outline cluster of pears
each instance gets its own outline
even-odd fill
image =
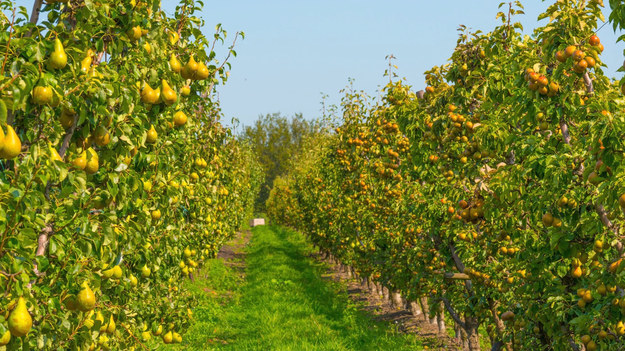
[[[554,217],[551,213],[545,213],[542,217],[542,222],[545,227],[549,227],[552,226],[558,228],[562,226],[562,221],[558,218]]]
[[[555,57],[557,61],[562,63],[567,61],[570,58],[574,62],[573,67],[573,71],[579,74],[582,74],[586,72],[587,68],[591,68],[595,67],[598,54],[603,51],[603,46],[600,42],[600,40],[595,34],[589,38],[588,42],[590,45],[590,49],[585,52],[574,45],[568,45],[564,51],[557,51]]]
[[[161,82],[161,88],[154,89],[146,82],[141,92],[141,99],[144,103],[153,105],[162,102],[169,106],[173,104],[177,101],[177,94],[171,87],[166,80],[162,79]]]
[[[99,168],[99,158],[95,150],[91,146],[81,152],[72,162],[73,166],[78,169],[83,170],[88,174],[93,174],[97,172]]]
[[[192,55],[188,62],[183,66],[176,56],[172,53],[169,61],[171,69],[175,72],[180,74],[184,79],[199,80],[205,80],[210,76],[210,72],[207,66],[203,62],[197,63]]]
[[[52,88],[44,83],[41,84],[34,87],[32,91],[32,102],[38,105],[49,105],[53,107],[57,106],[60,102],[59,98],[53,94]],[[51,69],[62,69],[66,67],[68,58],[60,39],[57,37],[54,42],[54,49],[47,61],[47,66]]]
[[[189,273],[193,273],[194,269],[198,266],[198,263],[191,258],[197,254],[197,253],[195,249],[191,250],[187,246],[183,251],[184,258],[186,259],[186,265],[184,260],[180,262],[179,266],[181,269],[183,274],[188,275]]]
[[[525,72],[524,78],[528,83],[528,89],[532,91],[538,91],[540,95],[551,97],[555,96],[559,92],[560,88],[559,84],[553,81],[550,82],[548,78],[544,75],[535,72],[533,68],[527,68]]]

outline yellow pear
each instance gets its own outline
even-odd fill
[[[171,105],[175,103],[177,99],[177,95],[175,91],[171,88],[167,81],[163,79],[161,83],[162,84],[161,89],[161,97],[163,101],[166,105]]]
[[[32,92],[33,102],[40,105],[49,104],[53,101],[53,93],[51,88],[47,86],[38,86],[34,87]]]
[[[123,273],[122,268],[118,265],[117,265],[113,267],[113,279],[121,279],[123,275]]]
[[[172,343],[173,339],[173,335],[171,331],[168,331],[168,332],[164,334],[162,338],[164,343],[167,344],[168,344]]]
[[[151,43],[145,42],[143,46],[147,53],[150,54],[152,53],[152,48],[150,44]]]
[[[181,343],[182,341],[182,337],[179,333],[175,332],[173,334],[173,342],[176,343]]]
[[[200,80],[204,80],[208,78],[209,76],[209,70],[207,66],[202,62],[198,64],[198,67],[195,73],[194,78]]]
[[[127,34],[128,38],[132,41],[135,41],[139,39],[143,35],[142,30],[140,26],[136,26],[128,30]]]
[[[141,98],[144,103],[152,104],[156,104],[157,103],[160,96],[160,93],[156,90],[151,88],[149,84],[146,84],[142,91],[141,92]]]
[[[182,111],[177,111],[174,115],[174,124],[177,126],[181,126],[187,123],[187,118],[186,114]]]
[[[115,323],[112,315],[111,314],[109,322],[106,328],[106,332],[109,334],[113,334],[114,333],[116,328],[116,324]]]
[[[156,142],[158,137],[158,135],[152,124],[150,127],[150,128],[147,133],[146,142],[151,144]]]
[[[0,346],[4,346],[8,344],[9,343],[11,339],[11,335],[10,331],[7,330],[0,338]]]
[[[181,94],[184,96],[189,96],[191,91],[189,86],[187,85],[188,86],[183,86],[181,90]]]
[[[161,217],[161,211],[158,209],[155,210],[151,212],[151,216],[152,220],[156,221],[160,219]]]
[[[54,49],[53,53],[49,56],[49,66],[55,69],[60,69],[64,68],[67,64],[67,56],[65,52],[62,44],[58,37],[56,38],[54,44]]]
[[[86,53],[86,55],[81,62],[80,69],[82,73],[88,73],[91,67],[93,59],[94,52],[90,49],[88,49]]]
[[[172,53],[169,61],[172,71],[176,72],[174,73],[178,73],[180,72],[182,68],[182,64],[181,63],[176,56]]]
[[[21,153],[21,148],[22,144],[19,138],[12,127],[9,125],[7,125],[7,132],[5,136],[4,136],[2,148],[0,151],[0,157],[7,159],[13,159]]]
[[[169,41],[171,45],[175,45],[178,41],[179,40],[179,36],[177,32],[175,31],[170,31],[168,37]]]
[[[89,285],[85,282],[82,289],[78,294],[76,298],[77,305],[80,310],[84,312],[93,310],[95,306],[96,300],[94,292],[90,289]]]
[[[146,278],[150,276],[151,274],[151,269],[145,265],[141,268],[141,270],[142,276]]]
[[[85,169],[84,169],[86,173],[91,174],[92,174],[97,172],[99,167],[99,160],[98,156],[96,152],[93,148],[89,148],[87,151],[87,163]]]
[[[194,59],[192,55],[186,65],[182,68],[181,73],[180,71],[181,75],[184,79],[193,79],[198,68],[198,64]]]
[[[20,337],[24,336],[28,333],[32,326],[32,318],[26,307],[26,300],[21,296],[18,300],[17,305],[10,314],[8,321],[8,326],[12,336],[16,337]]]
[[[59,161],[63,162],[63,160],[57,150],[51,145],[49,145],[50,155],[51,160],[54,161]]]
[[[83,151],[80,155],[73,160],[72,163],[74,167],[79,169],[84,170],[87,164],[87,158],[86,151]]]

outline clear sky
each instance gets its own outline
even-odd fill
[[[232,39],[235,32],[241,30],[246,34],[245,40],[237,42],[237,57],[230,61],[233,65],[230,78],[226,85],[218,87],[225,123],[230,124],[231,118],[236,118],[243,124],[249,125],[261,114],[281,112],[284,116],[302,112],[305,118],[314,118],[320,114],[322,93],[329,95],[328,103],[338,103],[341,96],[339,92],[353,77],[355,88],[374,95],[388,80],[382,76],[388,64],[384,57],[392,53],[397,59],[398,75],[407,79],[408,83],[419,89],[423,88],[424,82],[423,72],[436,65],[445,64],[456,44],[458,25],[463,24],[473,29],[489,31],[500,22],[495,17],[500,0],[447,0],[435,1],[401,0],[231,0],[207,1],[202,15],[206,22],[205,34],[211,35],[215,24],[222,23]],[[616,44],[616,37],[610,25],[606,25],[598,34],[606,48],[601,58],[608,66],[609,75],[620,78],[622,74],[615,71],[623,63],[623,43]],[[528,34],[538,25],[537,17],[552,1],[524,0],[526,15],[517,16]],[[162,0],[163,7],[169,14],[174,11],[177,0]],[[17,0],[18,4],[31,8],[32,0]],[[227,50],[225,46],[220,49],[222,58]]]

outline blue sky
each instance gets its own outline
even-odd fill
[[[354,79],[354,87],[374,95],[388,80],[382,76],[388,64],[384,57],[390,53],[396,57],[397,73],[416,88],[423,88],[424,81],[423,72],[436,65],[444,64],[455,46],[458,25],[463,24],[473,29],[488,31],[499,23],[495,18],[500,0],[447,0],[437,1],[397,0],[378,1],[370,0],[222,0],[218,1],[206,1],[202,16],[206,21],[206,34],[211,35],[215,24],[222,23],[232,39],[235,32],[241,30],[246,34],[245,40],[237,42],[237,57],[230,61],[233,65],[229,81],[218,90],[226,124],[236,117],[243,124],[249,125],[261,114],[281,112],[284,116],[302,112],[305,118],[319,117],[321,106],[321,93],[328,95],[328,103],[339,103],[341,96],[339,91],[347,85],[349,77]],[[609,24],[598,33],[605,47],[602,58],[609,68],[609,75],[620,78],[622,74],[615,71],[623,63],[623,43],[616,44],[616,37]],[[526,14],[518,17],[528,34],[538,24],[537,17],[552,1],[524,0]],[[173,13],[177,0],[161,0],[167,13]],[[31,8],[32,1],[18,0],[18,4]],[[219,49],[222,58],[227,50],[225,46]]]

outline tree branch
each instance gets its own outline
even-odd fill
[[[467,328],[466,324],[465,324],[452,307],[448,299],[444,297],[441,297],[441,299],[444,304],[446,309],[456,324],[460,326],[461,328],[466,330]]]

